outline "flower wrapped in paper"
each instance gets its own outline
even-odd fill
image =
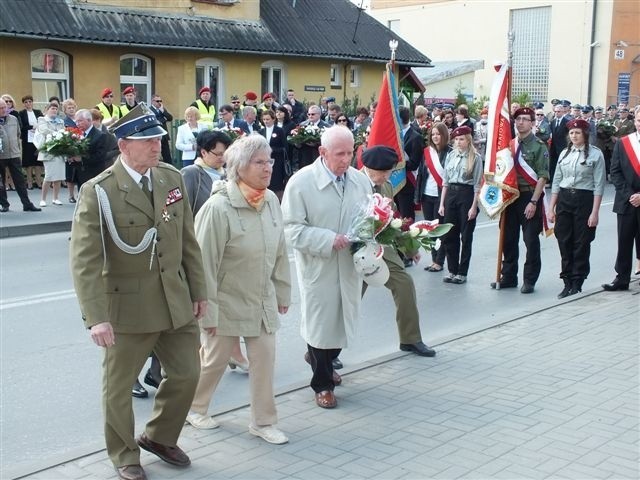
[[[245,135],[245,132],[241,128],[235,127],[228,128],[227,126],[219,127],[210,129],[214,131],[219,131],[225,133],[230,139],[232,143],[239,138]]]
[[[44,141],[40,146],[39,150],[47,153],[53,156],[72,157],[81,156],[87,152],[89,147],[88,139],[84,138],[84,134],[82,130],[74,127],[68,127],[63,130],[47,134],[44,139]]]

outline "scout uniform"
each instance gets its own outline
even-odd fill
[[[182,466],[189,464],[188,457],[176,445],[199,378],[199,330],[193,311],[193,303],[206,298],[206,288],[200,250],[195,237],[191,210],[184,195],[185,189],[180,173],[171,166],[161,163],[142,174],[133,171],[120,156],[113,166],[83,185],[73,219],[70,251],[72,275],[85,326],[89,328],[104,322],[112,324],[116,344],[106,348],[103,363],[103,400],[107,451],[121,478],[145,478],[140,465],[139,445],[171,463]],[[134,438],[134,421],[130,387],[153,349],[165,369],[165,377],[159,385],[151,418],[137,444]],[[142,103],[111,127],[116,137],[132,141],[163,136],[167,132],[160,127],[154,114]],[[130,467],[136,468],[134,476],[122,471]],[[164,454],[159,453],[149,445],[161,448]],[[173,457],[179,451],[185,458]],[[140,184],[133,178],[139,176]]]

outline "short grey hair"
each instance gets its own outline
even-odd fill
[[[316,113],[322,114],[321,113],[322,111],[320,107],[316,105],[311,105],[308,110],[308,112],[311,112],[312,110]]]
[[[335,125],[325,129],[321,136],[321,146],[322,146],[328,149],[331,149],[336,140],[350,139],[353,143],[354,139],[352,132],[349,129],[339,125]]]
[[[272,150],[265,137],[257,133],[253,133],[239,138],[226,150],[223,157],[226,164],[226,174],[230,181],[237,181],[239,178],[238,172],[242,169],[247,168],[252,158],[259,152],[265,152],[270,156]]]
[[[75,119],[81,118],[87,120],[92,121],[92,115],[90,110],[86,109],[81,109],[76,112]]]
[[[257,111],[255,107],[251,106],[245,106],[242,110],[242,116],[245,117],[248,113],[253,112],[255,116],[256,114],[257,116]]]

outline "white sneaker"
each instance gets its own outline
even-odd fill
[[[220,424],[218,424],[213,417],[196,413],[190,412],[186,418],[186,422],[190,424],[197,429],[201,429],[205,430],[218,428]]]
[[[61,204],[62,206],[62,202],[60,200],[56,199],[52,201],[52,204],[60,206]]]
[[[252,435],[259,436],[267,442],[273,444],[283,444],[289,441],[286,435],[281,431],[272,425],[262,426],[264,427],[258,427],[251,424],[249,427],[249,431]]]
[[[43,200],[42,199],[39,203],[40,208],[41,207],[45,207],[47,206],[47,202]]]

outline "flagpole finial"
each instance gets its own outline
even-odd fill
[[[391,50],[391,61],[394,62],[395,60],[396,51],[398,47],[398,41],[395,39],[393,39],[389,41],[389,47]]]

